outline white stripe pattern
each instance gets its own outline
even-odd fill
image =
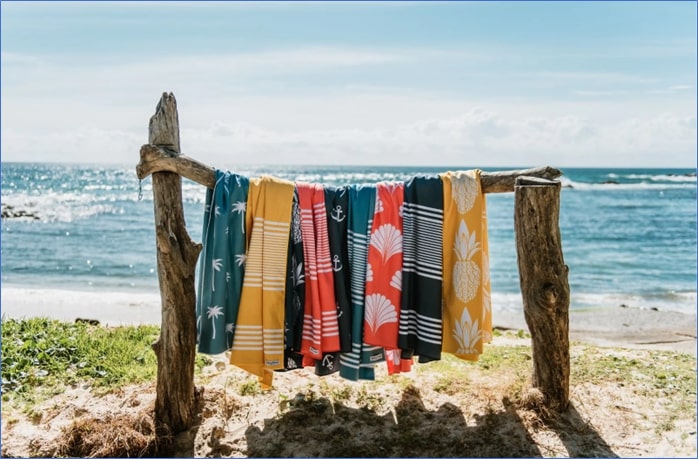
[[[399,335],[412,335],[423,341],[438,345],[442,345],[442,320],[429,317],[408,309],[403,309],[401,313],[399,331]]]
[[[290,223],[268,221],[260,217],[255,217],[253,222],[252,235],[250,243],[250,247],[245,265],[244,286],[260,288],[266,291],[284,291],[286,278],[287,249],[290,227]]]
[[[443,214],[442,210],[411,203],[405,201],[404,205],[403,238],[403,272],[412,272],[424,277],[442,281],[442,265],[443,261],[442,250]]]

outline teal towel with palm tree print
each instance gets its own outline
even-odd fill
[[[197,339],[199,353],[216,354],[224,352],[232,347],[242,287],[246,249],[245,225],[247,197],[249,188],[249,181],[247,177],[227,172],[215,170],[216,183],[215,188],[207,190],[202,236],[203,246],[199,261],[196,310],[197,322]]]

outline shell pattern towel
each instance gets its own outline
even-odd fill
[[[246,233],[248,248],[236,330],[230,358],[230,363],[258,376],[264,388],[272,385],[273,370],[284,369],[284,321],[286,273],[286,265],[294,188],[294,183],[269,176],[264,176],[250,181],[248,197],[246,223]]]
[[[375,185],[377,190],[373,224],[369,242],[368,262],[366,276],[364,322],[364,341],[368,344],[384,348],[389,372],[391,374],[402,371],[407,372],[411,370],[412,358],[401,359],[401,353],[398,347],[398,329],[402,288],[403,234],[403,220],[404,182],[382,182]]]
[[[479,169],[470,171],[448,172],[442,174],[444,203],[443,246],[443,290],[444,306],[442,351],[450,353],[467,360],[477,360],[483,349],[483,343],[491,339],[491,314],[489,268],[487,248],[487,235],[485,199],[481,189]]]
[[[214,188],[207,190],[202,232],[203,248],[199,260],[198,296],[196,306],[198,351],[203,353],[218,354],[231,348],[233,341],[243,280],[244,268],[243,264],[246,252],[245,227],[246,207],[249,182],[247,177],[215,170],[216,184]]]

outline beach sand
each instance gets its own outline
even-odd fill
[[[172,455],[177,457],[226,456],[321,456],[344,455],[379,457],[390,455],[404,456],[507,457],[696,457],[696,417],[674,417],[670,398],[650,382],[628,376],[627,384],[610,382],[600,384],[578,379],[570,387],[571,409],[553,421],[544,422],[529,408],[509,399],[521,382],[503,372],[495,381],[486,379],[471,364],[462,364],[462,381],[451,388],[439,388],[441,373],[431,370],[390,377],[380,365],[375,382],[348,382],[335,375],[318,379],[310,369],[277,374],[271,391],[246,393],[242,390],[256,379],[227,363],[226,354],[213,356],[196,381],[202,392],[195,428],[177,436]],[[659,355],[660,362],[648,358],[648,350],[668,350],[696,356],[696,315],[665,311],[612,306],[570,313],[571,359],[592,353],[600,358],[612,356],[671,367],[674,354]],[[73,387],[35,407],[31,416],[2,408],[2,451],[4,456],[52,455],[66,434],[64,430],[80,419],[95,423],[127,418],[141,424],[152,412],[155,396],[155,382],[128,386],[112,394],[97,395],[88,387]],[[4,317],[26,317],[42,315],[71,321],[78,317],[96,319],[104,325],[160,323],[159,294],[113,294],[18,288],[2,289],[2,312]],[[530,340],[517,331],[528,331],[522,313],[495,312],[494,323],[504,334],[494,338],[492,345],[512,346],[530,356]],[[346,398],[334,403],[325,394]],[[109,424],[108,430],[124,435]]]

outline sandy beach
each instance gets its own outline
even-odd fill
[[[338,455],[369,456],[497,456],[696,457],[696,419],[674,418],[667,398],[649,382],[633,378],[626,384],[601,384],[579,379],[570,382],[571,410],[553,421],[542,422],[524,399],[515,402],[510,398],[522,390],[521,382],[504,369],[493,381],[472,365],[455,362],[438,371],[419,365],[412,373],[390,378],[383,367],[378,368],[376,381],[350,382],[333,375],[319,379],[310,369],[277,374],[272,391],[245,393],[255,378],[228,364],[226,354],[213,356],[196,380],[203,393],[195,427],[175,438],[173,457],[317,456]],[[56,455],[56,446],[75,422],[117,422],[106,427],[116,435],[129,436],[120,422],[142,425],[150,416],[155,397],[155,382],[128,386],[112,394],[97,395],[88,387],[72,387],[40,404],[29,417],[15,411],[3,411],[2,426],[3,456]],[[617,306],[571,312],[570,316],[571,364],[584,357],[632,359],[654,365],[648,350],[668,350],[687,354],[680,359],[696,359],[696,315]],[[96,319],[105,326],[160,323],[160,295],[35,289],[10,287],[2,289],[2,317],[26,317],[44,315],[71,322],[78,317]],[[522,313],[495,313],[494,324],[503,334],[494,338],[492,346],[506,345],[530,355],[530,339],[517,332],[527,329]],[[409,449],[404,430],[420,425],[419,449]],[[450,389],[441,387],[440,379],[449,373],[462,382]],[[674,357],[667,353],[663,365],[669,373]],[[328,450],[327,442],[337,445]]]
[[[603,306],[581,310],[571,310],[570,315],[570,340],[604,346],[616,346],[649,349],[671,350],[696,355],[696,315],[644,308],[613,306]],[[148,324],[160,325],[160,297],[158,293],[134,293],[58,290],[31,288],[3,287],[1,294],[2,316],[15,318],[45,316],[65,321],[73,321],[77,318],[97,319],[104,326]],[[495,309],[493,316],[493,324],[496,328],[529,331],[522,312],[499,312]]]

